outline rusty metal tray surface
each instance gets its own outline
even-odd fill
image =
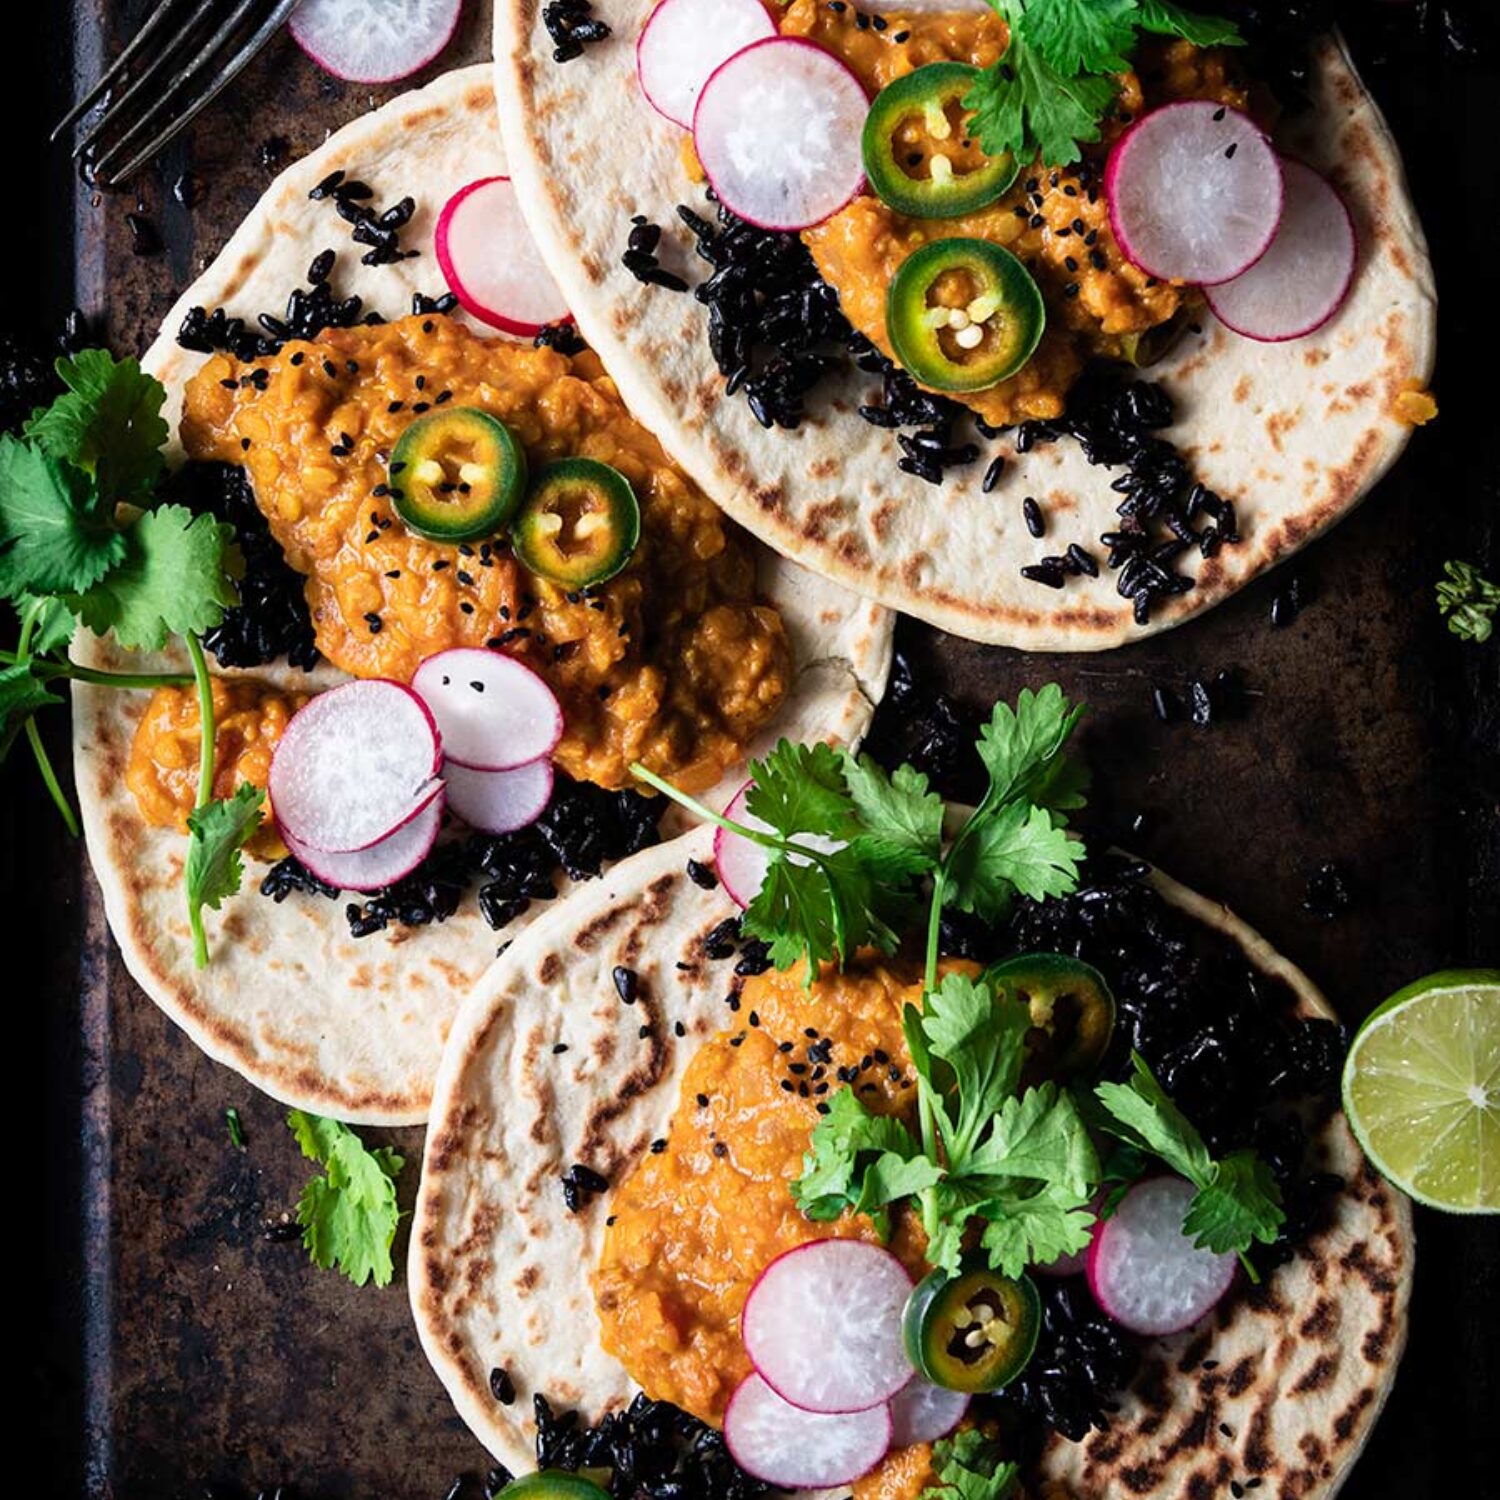
[[[1308,604],[1289,627],[1270,629],[1270,601],[1289,581],[1284,569],[1185,629],[1106,656],[1036,657],[971,645],[904,622],[899,640],[923,671],[974,705],[1053,677],[1093,707],[1086,738],[1103,815],[1143,853],[1192,886],[1226,900],[1320,982],[1348,1020],[1411,977],[1449,963],[1495,959],[1500,948],[1500,646],[1466,647],[1445,632],[1432,605],[1432,582],[1446,556],[1497,563],[1491,239],[1500,209],[1491,138],[1500,59],[1437,62],[1436,21],[1426,56],[1362,54],[1406,150],[1443,285],[1441,415],[1358,513],[1293,564]],[[11,1119],[12,1187],[35,1422],[19,1430],[40,1455],[43,1492],[115,1500],[226,1500],[282,1485],[305,1500],[440,1500],[461,1475],[474,1496],[487,1460],[452,1411],[416,1344],[402,1285],[357,1290],[266,1233],[292,1209],[305,1173],[274,1104],[204,1057],[134,988],[109,940],[93,881],[20,768],[6,770],[0,864],[13,936],[4,988],[21,1028],[11,1052],[22,1107]],[[144,4],[81,0],[17,20],[28,55],[9,103],[13,320],[54,318],[76,299],[117,349],[140,351],[178,290],[224,241],[283,161],[392,93],[327,80],[281,38],[137,187],[140,199],[95,199],[44,146],[44,123],[140,18]],[[1500,1224],[1422,1214],[1413,1340],[1390,1408],[1344,1494],[1351,1500],[1499,1493]],[[1225,668],[1241,675],[1245,712],[1205,728],[1155,717],[1153,686],[1186,687]],[[1304,909],[1308,875],[1328,859],[1347,870],[1356,900],[1332,920]],[[471,1],[460,34],[431,73],[486,54],[488,7]],[[137,208],[160,230],[162,249],[140,256],[124,216]],[[410,1204],[421,1132],[380,1132],[412,1160],[400,1190]],[[223,1123],[229,1105],[244,1118],[246,1150],[232,1148]],[[185,174],[202,193],[191,209],[170,193]]]

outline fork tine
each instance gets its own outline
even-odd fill
[[[177,0],[159,0],[159,4],[93,86],[77,101],[52,130],[49,140],[53,141],[86,112],[96,102],[117,76],[123,72],[138,51],[151,39],[177,3]]]
[[[127,179],[195,118],[243,69],[266,45],[301,0],[279,0],[273,10],[224,66],[208,87],[154,138],[120,171],[111,175],[110,183]],[[154,106],[116,145],[104,160],[117,155],[126,142],[138,133],[144,123],[156,113],[159,106]],[[169,88],[169,96],[208,54],[206,50],[202,56],[175,78]]]
[[[86,129],[75,144],[72,155],[76,159],[97,139],[100,133],[124,116],[135,97],[154,80],[188,42],[204,20],[216,8],[217,0],[198,0],[195,8],[176,33],[167,39],[161,52],[149,61],[138,75],[92,126]]]

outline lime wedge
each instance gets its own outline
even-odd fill
[[[1500,969],[1442,971],[1407,986],[1378,1007],[1359,1029],[1347,1058],[1342,1079],[1345,1113],[1366,1155],[1384,1176],[1420,1203],[1452,1213],[1500,1212]]]

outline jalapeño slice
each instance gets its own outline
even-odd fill
[[[419,417],[405,429],[391,454],[389,469],[392,505],[408,529],[429,540],[454,543],[483,538],[503,530],[525,492],[528,466],[520,443],[503,423],[479,409],[458,407]]]
[[[496,1500],[609,1500],[608,1491],[586,1478],[574,1473],[554,1470],[545,1470],[514,1480],[498,1493]]]
[[[1115,1002],[1106,981],[1097,969],[1079,960],[1059,954],[1033,954],[1016,957],[991,967],[984,976],[994,985],[1005,987],[1027,1003],[1033,1024],[1027,1038],[1029,1054],[1028,1071],[1040,1077],[1063,1080],[1091,1075],[1100,1066],[1112,1037],[1116,1012]]]
[[[967,1255],[955,1277],[936,1269],[917,1285],[903,1313],[903,1338],[907,1356],[922,1376],[935,1385],[964,1392],[975,1393],[997,1391],[1019,1375],[1034,1353],[1041,1320],[1039,1295],[1029,1277],[1009,1278],[992,1269],[982,1255]]]
[[[878,94],[867,115],[862,138],[863,163],[870,185],[882,201],[903,214],[925,218],[949,218],[972,212],[996,200],[1010,187],[1020,169],[1012,152],[988,157],[968,132],[970,115],[962,106],[981,70],[955,61],[925,65],[889,84]]]
[[[887,330],[898,360],[917,380],[934,389],[949,392],[971,392],[987,388],[1015,374],[1034,353],[1045,326],[1045,310],[1038,286],[1022,262],[1004,248],[982,239],[950,238],[931,242],[915,251],[899,266],[887,297]]]
[[[606,581],[625,566],[640,539],[640,508],[626,477],[609,465],[588,458],[570,458],[551,463],[540,472],[510,530],[515,556],[531,571],[571,591]]]

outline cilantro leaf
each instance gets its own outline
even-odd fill
[[[15,740],[35,711],[50,705],[60,705],[63,700],[50,692],[46,684],[34,676],[26,663],[0,668],[0,763],[4,760]]]
[[[241,850],[263,821],[265,793],[249,782],[241,784],[231,799],[211,801],[187,815],[189,838],[184,877],[190,920],[196,934],[200,930],[203,906],[218,911],[222,902],[240,889],[244,874]]]
[[[1213,1168],[1212,1156],[1198,1131],[1176,1106],[1138,1053],[1132,1053],[1133,1076],[1127,1084],[1104,1082],[1096,1087],[1096,1095],[1113,1119],[1104,1126],[1127,1143],[1162,1159],[1183,1177],[1200,1186],[1211,1179]]]
[[[73,599],[82,622],[99,635],[111,632],[125,649],[160,650],[170,634],[200,635],[221,622],[224,610],[239,600],[232,576],[239,571],[238,552],[230,547],[234,529],[206,514],[196,515],[181,505],[164,505],[141,514],[120,536],[123,557],[98,583]]]
[[[33,654],[41,656],[63,650],[71,641],[78,623],[64,600],[56,597],[26,594],[16,599],[15,608],[24,617],[33,609],[35,613],[30,645]]]
[[[1243,38],[1233,22],[1219,17],[1192,12],[1168,0],[1139,0],[1139,24],[1142,29],[1155,33],[1181,37],[1200,47],[1223,45],[1243,45]]]
[[[1023,40],[1039,52],[1060,74],[1125,72],[1130,66],[1128,55],[1135,41],[1136,0],[1029,0],[1018,26]]]
[[[389,1285],[394,1272],[390,1252],[399,1218],[394,1180],[404,1165],[404,1158],[389,1148],[368,1149],[351,1129],[335,1121],[293,1109],[287,1120],[305,1156],[323,1165],[325,1174],[309,1179],[298,1202],[297,1219],[303,1230],[303,1243],[315,1264],[323,1269],[338,1268],[358,1287],[373,1278],[377,1286]]]
[[[762,820],[784,835],[807,833],[836,840],[852,838],[859,830],[845,778],[841,753],[827,744],[798,745],[782,739],[765,759],[750,764],[753,781],[746,795],[746,812]]]
[[[111,523],[109,513],[83,473],[36,447],[7,434],[0,438],[0,596],[14,601],[24,594],[56,594],[77,592],[90,588],[123,557],[126,543]]]
[[[84,349],[72,358],[60,358],[55,369],[68,389],[47,408],[34,414],[25,426],[25,435],[58,462],[69,464],[91,477],[99,494],[112,503],[138,501],[149,495],[164,466],[161,448],[168,438],[168,426],[160,414],[166,396],[162,384],[142,371],[133,357],[116,362],[105,349]]]
[[[843,760],[844,779],[862,831],[855,842],[865,862],[878,870],[880,878],[890,880],[908,879],[931,871],[941,859],[944,805],[940,796],[931,790],[926,776],[905,764],[889,775],[867,756],[854,757],[845,753]]]
[[[973,113],[972,127],[985,153],[994,157],[1009,152],[1025,163],[1039,155],[1048,166],[1063,166],[1080,158],[1079,144],[1100,140],[1099,120],[1117,95],[1117,85],[1111,77],[1089,74],[1068,77],[1052,67],[1040,52],[1030,47],[1014,29],[1009,45],[999,64],[980,74],[962,104]],[[1003,14],[1011,7],[1001,5]]]
[[[1476,643],[1489,641],[1494,628],[1494,617],[1500,609],[1500,586],[1483,577],[1472,564],[1451,559],[1444,564],[1445,577],[1435,587],[1440,614],[1447,618],[1448,628],[1453,634]]]
[[[1182,1229],[1199,1246],[1218,1253],[1245,1251],[1253,1241],[1272,1244],[1284,1219],[1281,1191],[1268,1165],[1251,1150],[1236,1152],[1218,1162],[1211,1182],[1201,1188],[1191,1204]]]
[[[995,705],[988,723],[982,728],[978,750],[991,782],[984,802],[993,806],[1022,796],[1057,810],[1070,810],[1083,805],[1081,789],[1065,778],[1058,780],[1057,764],[1085,712],[1084,706],[1070,704],[1058,683],[1049,683],[1040,690],[1022,689],[1013,708],[1002,700]],[[1044,802],[1038,791],[1045,789],[1054,800]]]
[[[1099,1178],[1099,1162],[1089,1134],[1071,1096],[1050,1081],[1005,1100],[985,1141],[965,1161],[968,1175],[1031,1179],[1064,1185],[1083,1201]]]
[[[995,997],[987,985],[960,973],[950,973],[925,999],[920,1025],[933,1056],[945,1062],[952,1071],[958,1107],[954,1114],[951,1099],[940,1099],[939,1121],[952,1170],[961,1174],[981,1133],[1017,1086],[1024,1058],[1025,1037],[1031,1021],[1028,1006],[1009,996]],[[928,1076],[922,1083],[931,1088],[933,1080]]]
[[[910,1154],[886,1152],[875,1159],[865,1171],[859,1196],[853,1206],[856,1213],[870,1214],[904,1198],[918,1196],[942,1180],[944,1173],[939,1165],[921,1153],[913,1141]]]
[[[809,1152],[804,1156],[802,1173],[792,1184],[792,1196],[809,1219],[830,1220],[857,1203],[863,1194],[858,1178],[859,1157],[875,1153],[911,1160],[920,1150],[907,1128],[898,1118],[871,1112],[847,1086],[829,1098],[829,1112],[820,1118],[812,1133]]]
[[[977,1428],[967,1428],[934,1443],[932,1462],[939,1483],[923,1489],[918,1500],[1009,1500],[1019,1485],[1019,1470],[1014,1463],[1002,1460],[997,1445]]]
[[[1073,890],[1085,851],[1082,843],[1069,837],[1045,809],[1022,801],[1006,804],[990,815],[977,815],[952,851],[949,867],[950,903],[962,911],[974,913],[995,922],[1008,914],[1015,892],[1036,899],[1064,894]]]
[[[1080,1197],[1062,1184],[1050,1183],[1030,1194],[1002,1194],[979,1205],[975,1210],[986,1222],[980,1239],[992,1266],[1008,1277],[1017,1277],[1031,1264],[1044,1265],[1085,1248],[1091,1240],[1096,1218],[1085,1197]]]

